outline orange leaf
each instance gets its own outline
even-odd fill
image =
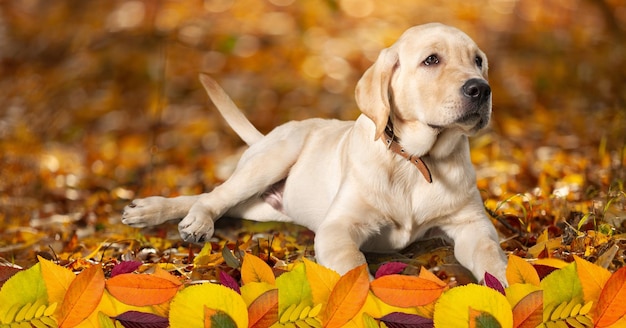
[[[508,261],[506,272],[506,276],[507,280],[510,285],[518,283],[526,283],[538,286],[540,285],[540,279],[536,271],[532,265],[523,259],[519,257],[514,255],[510,255]]]
[[[428,270],[423,266],[422,266],[419,273],[418,277],[424,279],[434,282],[440,286],[445,287],[447,286],[447,284],[436,276],[436,275]]]
[[[437,282],[419,277],[399,275],[387,275],[372,281],[371,286],[373,293],[386,303],[393,306],[404,307],[410,307],[427,305],[433,302],[439,297],[446,287]]]
[[[259,258],[253,255],[246,253],[243,260],[241,271],[241,277],[243,284],[251,282],[266,282],[275,285],[275,276],[272,270],[269,265]]]
[[[602,290],[608,280],[611,276],[611,273],[607,270],[591,263],[577,256],[574,256],[576,266],[577,274],[580,280],[583,292],[585,302],[595,301],[596,303],[599,298]]]
[[[341,327],[350,321],[361,309],[365,303],[369,292],[369,276],[367,270],[367,266],[364,264],[351,270],[339,279],[330,295],[325,311],[323,327]]]
[[[623,267],[611,275],[601,292],[596,308],[594,317],[595,319],[595,327],[605,327],[611,325],[626,315],[626,293],[626,267]]]
[[[278,313],[278,289],[273,289],[264,293],[252,302],[248,308],[249,327],[262,328],[270,327],[279,320]]]
[[[128,274],[121,274],[107,280],[106,285],[107,290],[118,300],[128,305],[139,306],[155,305],[163,303],[173,298],[179,289],[180,285],[173,282],[167,279],[151,275],[127,273]]]
[[[100,265],[93,265],[80,273],[70,284],[66,293],[57,318],[58,326],[62,328],[65,327],[73,327],[77,325],[87,318],[97,307],[100,302],[104,292],[105,282],[104,274]]]
[[[543,293],[540,289],[536,291],[532,292],[520,300],[513,309],[513,317],[514,327],[519,328],[532,328],[536,327],[543,322]]]
[[[159,277],[170,281],[174,284],[178,286],[182,286],[182,282],[175,276],[171,274],[157,265],[152,276]]]

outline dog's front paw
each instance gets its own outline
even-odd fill
[[[208,241],[213,236],[214,230],[214,223],[211,215],[203,211],[192,208],[188,214],[178,225],[179,232],[182,239],[188,242],[202,243]]]
[[[156,196],[134,200],[124,208],[122,215],[122,223],[126,224],[132,227],[141,228],[149,226],[157,225],[168,220],[163,215],[166,205],[167,198]]]

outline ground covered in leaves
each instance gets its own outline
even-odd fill
[[[107,278],[107,293],[112,293],[114,270],[145,272],[171,281],[170,290],[209,281],[223,282],[232,277],[231,287],[246,285],[241,264],[249,253],[267,263],[275,277],[294,270],[303,259],[314,260],[312,232],[293,225],[252,223],[244,220],[222,220],[211,243],[197,245],[180,242],[174,223],[140,231],[120,225],[120,210],[134,198],[152,195],[174,196],[208,191],[227,177],[243,145],[209,105],[196,76],[201,70],[214,76],[237,101],[254,124],[264,131],[288,120],[315,117],[355,118],[358,114],[353,98],[354,84],[384,46],[390,45],[407,26],[438,20],[465,30],[489,56],[494,112],[491,128],[472,140],[472,156],[486,208],[499,230],[506,253],[534,264],[539,278],[556,269],[568,278],[587,279],[579,267],[593,262],[602,283],[573,294],[551,299],[575,308],[598,300],[611,272],[619,279],[626,260],[626,196],[624,189],[626,154],[626,7],[617,1],[480,1],[469,4],[459,0],[439,5],[397,0],[392,6],[372,1],[220,1],[188,2],[114,1],[87,3],[79,0],[62,2],[32,1],[5,1],[0,4],[0,212],[0,283],[38,263],[45,278],[44,262],[53,273],[58,265],[93,280],[100,274]],[[456,261],[447,242],[437,238],[420,242],[397,254],[367,255],[372,274],[386,263],[403,263],[403,274],[421,276],[423,267],[435,275],[428,281],[446,288],[475,281]],[[58,309],[64,308],[62,294],[50,295],[51,280],[45,280],[49,302],[42,302],[36,295],[11,309],[0,303],[0,324],[13,323],[20,309],[41,321],[67,319],[51,304],[58,298]],[[294,303],[281,301],[278,310],[282,318],[290,305],[311,311],[324,298],[307,294]],[[245,299],[247,306],[271,287]],[[149,311],[165,317],[169,307],[155,309]],[[69,292],[70,278],[58,286]],[[532,277],[519,282],[540,286]],[[281,296],[264,296],[269,305]],[[610,286],[617,294],[622,288],[612,281]],[[578,263],[572,272],[563,263]],[[544,308],[550,320],[554,309]],[[475,320],[486,310],[477,309]],[[581,291],[593,289],[593,296]],[[210,313],[202,317],[221,317]]]

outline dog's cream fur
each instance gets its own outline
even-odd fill
[[[356,100],[363,114],[355,121],[314,119],[288,122],[264,136],[248,121],[220,87],[205,74],[200,77],[206,91],[228,123],[250,147],[242,156],[232,176],[208,194],[172,198],[154,197],[134,200],[124,211],[123,222],[134,227],[143,227],[181,218],[179,230],[183,240],[201,242],[213,236],[214,221],[223,216],[240,217],[257,221],[291,221],[315,231],[315,252],[318,261],[342,274],[366,261],[361,250],[382,252],[401,249],[437,226],[455,242],[455,257],[480,280],[487,271],[505,283],[506,259],[499,245],[496,231],[484,212],[469,154],[468,136],[487,125],[491,112],[491,94],[487,82],[487,57],[467,35],[454,28],[435,23],[417,26],[406,31],[394,45],[382,51],[374,64],[365,73],[356,88]],[[388,121],[392,122],[394,133],[400,143],[410,154],[421,157],[430,169],[433,180],[430,184],[410,162],[389,150],[381,140]],[[483,89],[468,90],[468,85],[482,84]]]

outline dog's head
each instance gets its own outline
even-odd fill
[[[373,121],[376,127],[375,139],[380,138],[390,118],[400,138],[407,142],[406,146],[420,141],[411,141],[411,129],[430,130],[431,134],[436,136],[448,130],[454,130],[466,135],[474,134],[488,124],[491,112],[491,90],[487,80],[488,63],[486,56],[466,34],[455,28],[436,23],[431,23],[410,28],[389,48],[382,50],[377,60],[365,73],[358,83],[356,90],[356,100],[362,112]],[[419,133],[424,136],[425,131]]]

